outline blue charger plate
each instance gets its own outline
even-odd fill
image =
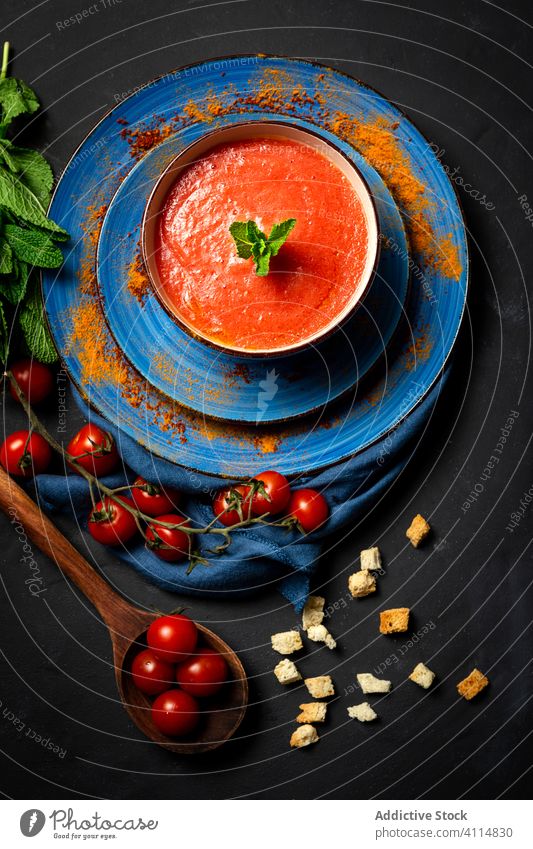
[[[374,365],[388,344],[401,316],[406,297],[409,277],[407,240],[402,218],[389,191],[375,170],[348,145],[340,143],[323,129],[320,134],[338,145],[356,165],[366,179],[376,203],[383,244],[376,276],[370,290],[355,315],[333,336],[302,353],[267,359],[241,358],[217,351],[186,333],[162,307],[143,273],[140,246],[140,224],[146,203],[157,178],[182,147],[184,139],[174,137],[148,153],[133,169],[120,186],[109,206],[101,229],[97,255],[97,278],[107,322],[119,346],[130,361],[151,384],[180,404],[211,417],[243,422],[264,423],[290,419],[319,409],[349,390]],[[203,133],[203,128],[196,124],[186,138],[196,138]],[[251,113],[238,119],[252,121],[259,117]],[[391,243],[397,246],[395,252],[388,247]]]
[[[289,475],[310,471],[339,462],[387,434],[421,401],[440,374],[454,344],[464,310],[468,278],[468,255],[464,223],[453,187],[428,142],[398,109],[376,92],[340,72],[300,60],[259,56],[245,56],[210,61],[171,72],[145,86],[106,115],[79,147],[60,180],[49,213],[72,234],[70,249],[60,273],[44,272],[43,292],[50,328],[64,364],[86,401],[138,442],[162,457],[200,471],[232,477],[254,473],[270,465]],[[175,135],[187,144],[192,132],[209,130],[250,113],[305,121],[359,150],[385,181],[404,216],[412,250],[410,264],[412,280],[405,306],[405,318],[382,360],[344,397],[322,409],[289,423],[244,425],[214,420],[186,408],[150,384],[130,362],[116,342],[106,322],[96,286],[95,247],[98,222],[124,179],[147,150]]]

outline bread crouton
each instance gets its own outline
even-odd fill
[[[307,631],[311,627],[322,623],[324,616],[324,611],[325,599],[320,596],[309,596],[302,612],[302,623],[303,629]]]
[[[348,587],[352,597],[356,598],[366,596],[376,591],[376,580],[374,575],[368,570],[364,569],[349,576],[348,581]]]
[[[470,674],[463,680],[457,684],[457,689],[460,695],[464,697],[467,700],[471,700],[483,690],[489,683],[488,678],[475,667]]]
[[[427,537],[431,529],[429,523],[419,514],[417,514],[412,521],[406,532],[406,536],[414,547],[418,547],[423,540]]]
[[[424,689],[428,689],[432,684],[435,678],[435,674],[423,663],[418,663],[409,676],[409,679]]]
[[[382,567],[381,555],[378,547],[374,547],[360,551],[360,558],[361,570],[380,570]]]
[[[377,678],[372,673],[361,673],[356,676],[359,684],[362,690],[365,694],[390,692],[392,686],[391,681]]]
[[[410,608],[397,608],[383,611],[380,612],[380,624],[379,629],[382,634],[387,634],[404,632],[408,631]]]
[[[304,648],[300,634],[296,631],[279,632],[271,636],[271,641],[272,647],[276,652],[287,655]]]
[[[335,695],[334,686],[330,675],[327,675],[304,679],[304,683],[312,697],[319,699]]]
[[[296,722],[301,723],[311,723],[324,722],[326,718],[327,707],[327,703],[317,701],[315,702],[300,704],[300,710],[302,711],[296,718]]]
[[[312,626],[307,630],[307,635],[310,640],[316,642],[322,642],[326,644],[329,649],[334,649],[337,645],[335,640],[323,624]]]
[[[298,748],[304,747],[319,741],[319,736],[315,728],[309,724],[302,725],[294,731],[290,739],[290,746]]]
[[[285,685],[291,684],[303,679],[295,664],[290,659],[283,659],[278,663],[274,669],[274,673],[279,683]]]
[[[346,708],[350,718],[360,720],[358,721],[365,722],[374,720],[378,717],[376,713],[367,702],[366,702]]]

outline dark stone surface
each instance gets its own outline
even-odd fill
[[[333,673],[340,695],[357,673],[391,660],[392,696],[378,702],[379,722],[370,727],[346,721],[346,705],[358,701],[357,692],[334,703],[320,743],[306,751],[290,752],[287,745],[302,691],[282,691],[273,679],[269,634],[295,625],[295,614],[274,591],[240,603],[193,602],[192,614],[220,632],[240,653],[250,675],[252,704],[240,738],[206,758],[180,760],[142,740],[117,702],[107,633],[91,609],[52,564],[36,553],[47,593],[35,600],[28,592],[20,544],[11,525],[2,517],[2,670],[0,721],[3,794],[18,798],[104,797],[108,798],[311,797],[469,798],[524,797],[531,793],[531,748],[525,741],[531,721],[531,505],[513,532],[505,529],[533,481],[527,450],[532,428],[528,375],[531,336],[526,286],[531,278],[531,222],[527,222],[518,197],[531,190],[530,59],[530,6],[526,0],[510,0],[504,10],[484,2],[342,2],[335,0],[228,3],[196,8],[193,3],[100,1],[80,24],[59,25],[85,5],[59,0],[37,5],[29,0],[3,0],[3,30],[16,49],[15,73],[34,85],[47,109],[35,124],[27,143],[44,147],[57,173],[96,119],[114,104],[116,96],[171,68],[216,55],[260,51],[307,57],[331,64],[370,83],[398,103],[443,152],[443,160],[472,186],[471,195],[458,186],[472,240],[472,285],[468,313],[458,345],[454,377],[413,464],[373,513],[324,553],[316,587],[332,603],[340,601],[329,625],[340,642]],[[137,603],[169,610],[179,600],[145,583],[64,518],[56,520],[72,541],[95,561],[115,587]],[[374,542],[383,549],[387,571],[376,597],[352,604],[346,600],[346,580],[360,548]],[[414,631],[426,631],[415,645],[377,636],[377,610],[404,603],[414,608]],[[490,676],[491,688],[475,702],[457,701],[454,684],[477,665]],[[418,510],[431,517],[435,532],[431,544],[418,552],[407,546],[403,531]],[[437,671],[440,685],[426,695],[404,679],[420,659]],[[518,412],[498,464],[484,481],[484,470],[512,410]],[[325,647],[306,654],[300,665],[305,673],[319,675],[332,660]],[[9,398],[5,403],[5,427],[8,432],[24,420]],[[67,751],[62,758],[30,738],[33,731]],[[81,419],[71,405],[66,426],[73,433]],[[466,510],[463,505],[478,483],[484,490]],[[483,193],[496,208],[490,210],[472,195]],[[57,410],[46,414],[51,428],[57,427]]]

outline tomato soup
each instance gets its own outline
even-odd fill
[[[160,213],[155,244],[160,296],[165,304],[188,328],[214,343],[242,351],[268,351],[297,345],[318,336],[347,312],[365,281],[369,235],[365,210],[357,192],[340,168],[314,147],[291,139],[264,137],[220,144],[182,171],[170,189]],[[268,276],[256,276],[253,261],[239,258],[229,228],[234,221],[254,220],[267,236],[273,225],[291,217],[297,223],[277,256],[271,258]]]

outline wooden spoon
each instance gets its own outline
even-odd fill
[[[220,746],[235,733],[245,714],[248,698],[248,682],[241,662],[237,655],[221,638],[201,624],[197,624],[202,642],[223,654],[230,668],[230,679],[217,695],[204,702],[205,713],[201,718],[199,729],[187,737],[177,740],[162,734],[151,721],[150,700],[134,686],[130,672],[132,659],[146,644],[145,636],[148,625],[161,614],[143,611],[127,602],[97,573],[13,479],[0,466],[0,507],[12,521],[22,524],[28,537],[75,583],[97,610],[108,628],[112,642],[116,681],[120,698],[132,720],[145,735],[159,745],[177,754],[191,754],[212,750]]]

